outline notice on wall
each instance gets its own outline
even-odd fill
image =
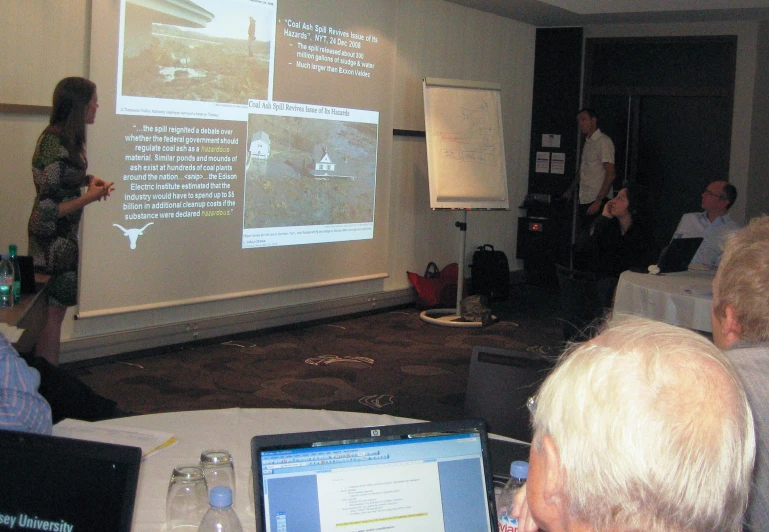
[[[561,152],[555,152],[551,154],[550,173],[555,174],[564,174],[565,170],[565,153]]]
[[[553,134],[542,134],[542,148],[561,148],[561,135]]]
[[[536,152],[536,173],[549,173],[550,169],[550,152]]]

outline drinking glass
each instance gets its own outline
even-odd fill
[[[209,505],[208,500],[208,494],[205,476],[201,468],[196,465],[181,465],[174,468],[170,481],[167,495],[166,508],[167,530],[191,531],[196,531]]]
[[[232,491],[234,499],[236,485],[234,469],[231,455],[228,451],[219,449],[220,450],[207,450],[202,453],[200,459],[200,466],[204,473],[208,489],[218,486],[228,486]]]
[[[254,478],[252,469],[249,470],[248,491],[248,504],[246,508],[246,514],[251,517],[256,517],[255,508]]]

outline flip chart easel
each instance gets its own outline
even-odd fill
[[[460,229],[459,275],[458,279],[456,309],[430,309],[419,314],[422,320],[432,324],[457,327],[480,327],[483,323],[465,321],[461,315],[461,302],[464,285],[464,261],[466,246],[467,212],[471,210],[508,210],[509,205],[502,125],[500,85],[495,83],[434,78],[424,78],[423,83],[425,123],[431,208],[461,210],[464,218],[454,224]]]

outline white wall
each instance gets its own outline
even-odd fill
[[[0,104],[51,105],[51,93],[56,82],[65,76],[83,75],[87,72],[89,33],[88,28],[91,0],[69,0],[65,2],[53,2],[37,0],[4,0],[1,5],[0,35]]]
[[[757,60],[757,71],[754,94],[753,114],[752,121],[749,179],[749,184],[745,195],[748,199],[746,207],[746,218],[750,218],[764,214],[769,214],[769,21],[764,21],[759,25],[756,54]]]
[[[466,253],[464,264],[469,265],[473,249],[488,242],[506,253],[513,269],[519,268],[514,259],[515,253],[518,208],[527,192],[534,58],[535,27],[438,0],[426,0],[417,2],[402,2],[399,13],[398,56],[396,68],[394,128],[424,131],[424,111],[422,101],[422,78],[433,77],[499,82],[502,86],[501,93],[510,206],[507,212],[469,212],[467,218]],[[403,285],[406,270],[422,272],[429,261],[435,261],[439,266],[458,261],[461,235],[454,223],[462,218],[456,212],[430,211],[425,139],[395,137],[393,160],[394,184],[391,201],[392,249],[392,286]]]
[[[390,197],[381,203],[390,207],[390,229],[387,270],[390,276],[382,283],[360,283],[354,286],[332,286],[263,295],[248,301],[224,301],[141,313],[75,321],[71,310],[65,322],[61,360],[65,362],[124,352],[395,305],[413,300],[405,271],[422,271],[431,259],[441,266],[458,260],[460,231],[453,224],[460,216],[451,212],[431,212],[429,206],[425,139],[396,137],[394,141]],[[397,34],[396,81],[393,88],[394,128],[424,131],[421,85],[422,77],[438,77],[497,82],[501,83],[505,142],[511,210],[507,212],[468,213],[467,264],[473,248],[487,242],[506,252],[514,269],[517,208],[525,195],[528,177],[528,159],[535,32],[534,27],[439,0],[394,0]],[[3,103],[46,105],[47,101],[24,102],[0,90],[0,134],[5,146],[0,152],[0,248],[16,242],[24,253],[27,247],[26,224],[34,197],[30,162],[36,139],[48,120],[45,116],[3,112]],[[26,19],[40,19],[33,34],[43,36],[34,46],[46,47],[52,43],[72,42],[71,55],[87,60],[88,18],[47,18],[39,8],[50,3],[43,0],[12,0],[15,6],[29,6]],[[40,49],[28,54],[4,46],[0,51],[7,63],[9,53],[22,65],[40,55]],[[88,75],[84,65],[80,71],[56,73],[54,80],[67,75]],[[15,21],[4,17],[0,25],[0,34],[6,31]],[[87,13],[90,3],[82,0],[74,4]],[[54,81],[47,88],[34,90],[51,93]],[[71,41],[62,41],[61,35],[72,36]]]

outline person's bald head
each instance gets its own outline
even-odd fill
[[[755,439],[751,411],[741,382],[719,349],[699,333],[642,318],[624,318],[609,325],[592,341],[574,346],[546,379],[536,397],[533,421],[534,430],[527,495],[532,514],[544,530],[560,530],[558,522],[579,522],[589,530],[642,530],[671,531],[740,530],[748,495],[755,451]]]

